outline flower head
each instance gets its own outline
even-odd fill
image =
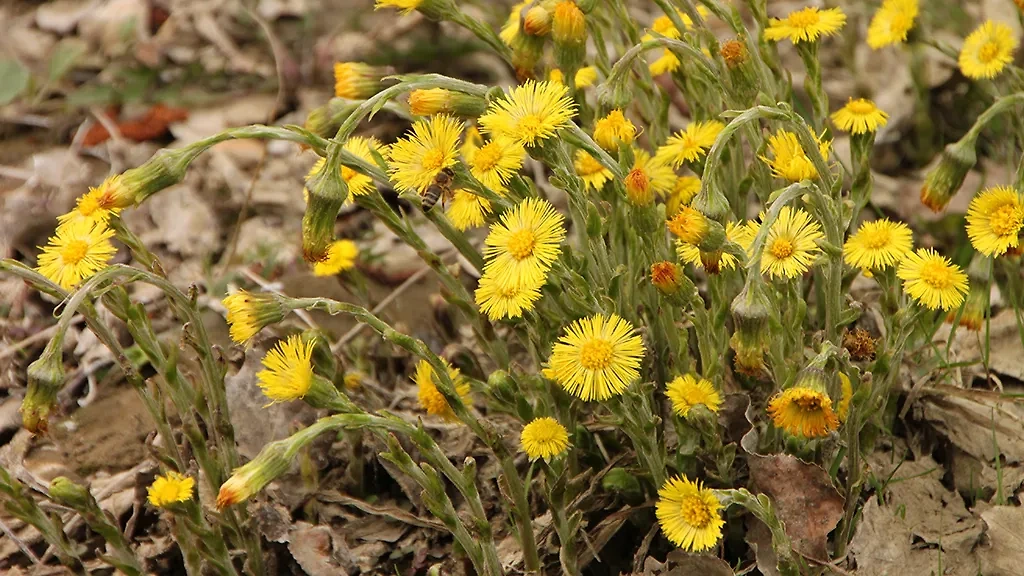
[[[666,393],[672,404],[672,411],[682,417],[686,417],[692,408],[697,405],[703,405],[712,412],[717,413],[722,401],[721,397],[710,381],[703,378],[697,379],[691,373],[676,378],[668,384]]]
[[[454,227],[461,231],[483,225],[492,209],[490,201],[471,192],[463,189],[458,189],[454,191],[452,200],[448,204],[446,212]]]
[[[1024,202],[1019,192],[1009,186],[999,186],[982,191],[970,203],[966,217],[968,235],[975,249],[987,256],[998,256],[1006,253],[1009,248],[1018,246],[1020,230],[1024,225]]]
[[[839,423],[838,418],[832,407],[832,401],[827,394],[815,387],[797,385],[776,394],[768,403],[768,412],[777,428],[783,429],[790,434],[812,438],[825,436],[838,428]]]
[[[540,284],[561,251],[560,243],[565,239],[564,218],[549,202],[535,198],[528,198],[502,214],[501,221],[492,225],[490,233],[486,239],[484,254],[488,261],[484,272],[490,272],[501,285],[508,286],[517,284],[534,285]]]
[[[913,27],[919,11],[919,0],[884,0],[881,6],[871,20],[867,35],[867,43],[873,49],[878,49],[888,45],[899,44],[906,42],[908,33]]]
[[[471,153],[466,159],[472,175],[488,188],[500,194],[506,192],[506,185],[511,177],[521,168],[526,154],[522,146],[506,139],[499,138],[488,142]]]
[[[963,303],[964,297],[968,290],[968,277],[961,269],[931,249],[921,248],[914,252],[907,254],[896,273],[903,282],[904,290],[919,303],[932,310],[940,309],[947,310],[958,307]]]
[[[564,85],[552,82],[537,82],[531,80],[510,90],[506,98],[492,103],[489,110],[477,120],[483,129],[494,137],[506,137],[522,145],[531,146],[555,135],[557,131],[568,126],[577,109]]]
[[[535,303],[541,296],[540,288],[545,280],[532,284],[528,282],[507,284],[502,284],[493,273],[485,273],[480,279],[475,295],[476,303],[492,322],[505,318],[519,318],[524,311],[532,310]]]
[[[388,148],[389,172],[396,187],[399,191],[420,192],[430,186],[439,172],[456,164],[459,140],[463,127],[463,123],[448,115],[438,114],[428,119],[418,121],[412,125],[413,134],[394,143]]]
[[[418,399],[421,406],[426,410],[428,414],[438,416],[447,421],[451,422],[457,419],[452,409],[443,395],[438,389],[434,379],[435,375],[432,366],[425,360],[420,360],[416,369],[414,380],[418,388]],[[444,361],[448,371],[448,375],[454,384],[456,393],[462,398],[463,402],[469,402],[470,387],[458,369],[449,365],[447,361]]]
[[[817,177],[817,169],[801,146],[798,138],[795,134],[785,130],[780,130],[769,138],[768,147],[772,156],[770,160],[762,155],[761,160],[771,167],[774,176],[792,182],[796,182]],[[823,158],[828,158],[830,143],[819,141],[819,150]]]
[[[418,116],[427,116],[440,113],[445,113],[468,117],[476,117],[486,109],[486,102],[483,98],[456,91],[439,88],[413,90],[409,95],[408,101],[411,114]]]
[[[593,136],[596,143],[606,150],[613,153],[617,151],[620,145],[631,145],[637,133],[635,125],[626,117],[620,109],[615,109],[608,113],[605,117],[598,119],[595,123]]]
[[[243,290],[239,290],[225,297],[222,301],[223,306],[227,309],[227,321],[230,327],[230,336],[233,341],[240,344],[246,344],[264,327],[284,319],[286,310],[274,294],[253,294]]]
[[[885,218],[865,223],[844,243],[843,254],[845,262],[851,266],[871,271],[881,270],[897,265],[913,247],[912,232],[907,225],[901,222],[893,222]]]
[[[335,96],[350,99],[363,99],[371,97],[382,88],[382,79],[390,73],[389,69],[382,67],[378,67],[358,62],[334,63],[335,89]]]
[[[671,293],[675,292],[679,285],[681,278],[681,273],[677,265],[668,261],[655,262],[651,267],[650,277],[653,285],[659,290],[664,293]]]
[[[555,380],[570,393],[584,400],[604,400],[622,393],[628,385],[640,377],[639,369],[644,353],[643,343],[629,322],[616,315],[597,314],[591,317],[579,319],[567,327],[563,335],[554,346],[549,362]]]
[[[695,162],[705,155],[725,126],[720,121],[710,120],[712,121],[696,122],[690,123],[685,129],[668,138],[666,144],[660,147],[656,153],[656,157],[676,169],[685,162]]]
[[[380,154],[384,148],[376,138],[370,137],[353,136],[346,140],[343,149],[369,164],[375,164],[374,153]],[[367,194],[376,189],[373,180],[370,176],[346,166],[340,166],[342,179],[346,182],[351,196],[359,196]],[[318,162],[311,174],[320,169],[322,165]],[[321,158],[320,162],[325,161]]]
[[[963,308],[952,308],[947,313],[945,321],[949,323],[957,322],[957,316],[959,316],[959,325],[973,332],[978,332],[982,330],[987,315],[990,309],[990,295],[987,283],[973,282],[970,286]]]
[[[193,478],[185,476],[170,470],[166,475],[158,475],[147,490],[149,503],[156,507],[166,507],[175,503],[184,502],[192,499],[195,482]]]
[[[681,66],[681,61],[671,50],[665,49],[659,57],[649,64],[649,70],[652,76],[658,76],[664,74],[673,72]]]
[[[561,0],[555,5],[552,26],[552,38],[556,44],[567,44],[578,45],[586,41],[586,27],[585,16],[574,0]]]
[[[888,114],[882,111],[871,101],[863,98],[855,99],[851,97],[845,106],[831,115],[832,121],[839,129],[856,135],[875,132],[879,128],[887,124]]]
[[[708,258],[701,251],[698,245],[689,243],[679,238],[676,243],[676,252],[682,262],[693,265],[699,268],[704,267],[704,263]],[[748,250],[753,240],[753,235],[750,228],[745,225],[730,221],[726,225],[725,230],[726,240],[740,245],[744,250]],[[718,269],[734,270],[739,262],[736,256],[724,251],[719,257],[718,264]]]
[[[612,172],[587,152],[583,150],[577,150],[574,159],[574,167],[578,176],[582,179],[586,187],[595,191],[599,191],[603,188],[605,183],[613,178]]]
[[[343,239],[334,241],[329,245],[326,259],[322,261],[316,262],[313,266],[314,275],[319,276],[333,276],[343,271],[353,268],[359,253],[358,248],[355,243],[350,240]]]
[[[947,145],[940,156],[938,163],[928,173],[920,192],[920,201],[934,212],[939,212],[943,210],[962,185],[971,169],[977,162],[977,155],[975,147],[975,139],[963,138],[958,141]]]
[[[966,37],[959,56],[958,62],[961,72],[970,79],[989,79],[995,77],[1009,64],[1013,62],[1013,53],[1019,44],[1010,27],[1002,23],[988,20]]]
[[[116,215],[125,207],[129,206],[133,201],[127,189],[121,184],[119,175],[114,175],[103,181],[99,186],[94,188],[90,187],[89,192],[77,198],[75,209],[57,218],[61,225],[80,220],[84,220],[89,222],[106,224],[111,216]]]
[[[577,89],[582,89],[593,85],[598,79],[598,69],[594,66],[587,66],[577,70],[574,83]],[[564,73],[560,70],[556,68],[549,71],[548,78],[549,81],[564,85]]]
[[[689,206],[683,206],[667,223],[667,227],[672,234],[678,237],[681,241],[695,246],[699,245],[707,233],[709,226],[707,217],[699,211]]]
[[[683,206],[687,206],[700,191],[701,187],[701,180],[695,176],[689,175],[677,176],[673,189],[666,200],[666,215],[670,218],[676,215]]]
[[[807,212],[786,206],[781,210],[777,219],[770,228],[762,254],[761,265],[762,272],[774,277],[794,278],[805,273],[814,262],[821,251],[816,242],[824,237],[819,224],[813,220]]]
[[[724,521],[720,515],[721,504],[713,491],[702,487],[699,481],[692,481],[684,476],[668,479],[658,492],[659,498],[656,505],[656,516],[663,532],[673,544],[687,551],[698,552],[712,548],[721,537]]]
[[[266,397],[271,400],[270,404],[296,400],[304,397],[312,385],[313,373],[312,355],[315,341],[311,340],[303,342],[301,335],[290,335],[287,340],[278,342],[275,347],[267,352],[262,361],[264,369],[257,373],[258,384]]]
[[[38,257],[37,271],[66,290],[70,290],[99,271],[105,268],[116,253],[116,249],[109,240],[115,234],[102,222],[94,222],[87,219],[76,219],[58,227],[46,246],[39,248],[43,251]]]
[[[550,417],[541,417],[533,420],[524,427],[520,435],[521,446],[531,460],[542,458],[548,460],[564,453],[569,447],[568,431],[558,421]]]
[[[634,152],[634,163],[632,168],[625,178],[625,187],[628,198],[636,206],[646,206],[653,202],[655,194],[662,196],[672,189],[675,183],[676,176],[672,168],[663,161],[656,158],[652,159],[649,153],[637,148]]]
[[[785,19],[771,18],[768,27],[764,32],[765,38],[771,41],[777,41],[788,39],[795,44],[802,42],[814,42],[821,36],[830,36],[836,34],[844,25],[846,21],[846,16],[840,8],[820,9],[816,7],[806,7],[789,14]]]

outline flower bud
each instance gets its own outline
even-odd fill
[[[720,48],[720,53],[726,65],[726,69],[731,88],[730,93],[742,104],[753,104],[758,91],[758,79],[745,42],[743,38],[737,38],[723,43]]]
[[[335,88],[335,96],[350,99],[366,99],[376,94],[384,87],[383,78],[393,73],[392,68],[373,66],[359,62],[340,62],[334,64]]]
[[[325,104],[312,110],[307,117],[304,123],[304,129],[324,138],[329,138],[334,136],[341,125],[353,112],[357,104],[350,100],[345,98],[333,97]]]
[[[327,259],[329,248],[334,239],[334,227],[338,213],[348,196],[348,187],[338,170],[327,170],[328,161],[322,168],[308,179],[306,188],[310,192],[302,222],[303,258],[312,265]]]
[[[478,117],[486,110],[487,104],[483,98],[455,91],[438,88],[432,89],[421,89],[412,91],[409,96],[409,104],[411,113],[417,116],[427,116],[440,113],[446,113],[466,117]]]
[[[300,337],[304,347],[312,342],[312,354],[311,358],[314,369],[314,371],[330,381],[334,381],[337,371],[337,365],[336,360],[326,336],[321,330],[315,329],[309,329],[302,332]]]
[[[233,472],[231,477],[221,486],[216,501],[216,505],[219,510],[235,505],[249,498],[261,490],[268,484],[287,471],[291,464],[291,460],[289,448],[292,443],[289,438],[265,445],[256,458]]]
[[[177,184],[183,180],[190,162],[205,149],[193,149],[189,147],[177,149],[162,149],[146,162],[140,166],[126,171],[120,176],[120,184],[118,205],[138,205],[152,195],[164,189]]]
[[[667,222],[667,226],[670,232],[684,242],[697,246],[701,244],[709,231],[712,221],[699,211],[689,206],[682,206],[675,216]]]
[[[962,185],[968,173],[977,161],[975,146],[976,140],[972,138],[964,138],[957,142],[946,146],[940,157],[939,163],[928,173],[920,194],[921,202],[935,212],[939,212],[943,210]]]
[[[631,203],[637,206],[647,206],[653,203],[654,195],[650,179],[645,171],[642,167],[638,166],[632,169],[626,176],[624,180],[627,196]]]
[[[75,483],[64,476],[54,478],[50,483],[49,488],[49,496],[56,502],[64,506],[78,510],[88,507],[91,499],[91,496],[87,488]]]
[[[652,264],[651,271],[651,282],[658,290],[665,294],[671,294],[677,291],[679,287],[681,273],[677,265],[668,261],[663,261]]]
[[[615,153],[621,145],[630,146],[633,142],[637,131],[635,125],[628,119],[624,115],[621,109],[615,109],[604,117],[597,120],[595,124],[593,137],[596,143],[608,152]]]
[[[56,405],[56,398],[65,381],[62,353],[63,339],[64,332],[59,332],[49,342],[40,357],[28,366],[27,372],[28,384],[27,391],[20,408],[23,426],[33,434],[45,434],[48,427],[48,419],[51,412]]]
[[[755,280],[748,283],[732,303],[731,308],[735,331],[730,340],[730,346],[736,353],[735,368],[740,372],[749,376],[759,376],[765,369],[764,354],[768,349],[770,339],[769,324],[771,313],[771,302],[761,281]]]
[[[522,34],[518,34],[514,38],[510,45],[512,52],[512,63],[515,70],[518,81],[522,82],[536,77],[535,68],[543,55],[544,47],[544,38]]]
[[[551,12],[542,5],[535,5],[529,8],[523,18],[522,27],[522,31],[528,35],[537,36],[544,36],[551,32],[553,16]]]
[[[556,44],[562,44],[579,46],[586,43],[586,28],[585,17],[583,13],[573,0],[562,0],[555,5],[552,27],[552,37]]]

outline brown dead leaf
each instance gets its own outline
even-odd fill
[[[327,526],[314,526],[305,522],[297,522],[289,533],[288,548],[295,560],[309,576],[336,576],[340,574],[356,574],[359,570],[354,557],[343,540]]]
[[[991,463],[995,461],[995,450],[997,444],[1001,456],[1011,463],[1024,462],[1024,407],[1017,403],[1008,401],[999,393],[970,389],[962,389],[949,386],[936,386],[922,390],[915,408],[926,421],[935,427],[937,431],[960,449],[981,461]]]
[[[818,466],[805,463],[790,455],[780,455],[760,456],[751,454],[748,460],[751,478],[758,491],[767,494],[775,505],[796,550],[803,554],[816,559],[828,559],[826,547],[828,535],[836,526],[843,515],[845,501],[833,486],[826,472]]]
[[[1024,565],[1024,508],[1011,506],[996,506],[982,512],[981,517],[986,525],[987,544],[979,548],[978,552],[981,562],[981,573],[987,576],[1010,576],[1019,575]]]

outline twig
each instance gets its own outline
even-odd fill
[[[0,519],[0,532],[13,541],[30,560],[36,565],[41,564],[41,560],[34,553],[29,546],[18,537],[2,519]]]
[[[57,324],[46,329],[36,333],[26,338],[7,347],[0,351],[0,359],[4,359],[37,342],[47,340],[57,331]],[[71,319],[71,325],[75,325],[83,321],[85,317],[77,315]]]
[[[425,266],[414,273],[373,308],[372,313],[376,315],[389,305],[407,289],[425,276],[431,269]],[[332,353],[336,353],[348,342],[360,333],[365,326],[362,322],[358,324],[341,337],[336,343],[331,346]]]

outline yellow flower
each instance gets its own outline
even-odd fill
[[[821,251],[816,241],[824,238],[818,223],[812,220],[809,214],[802,210],[785,206],[769,230],[762,255],[761,264],[762,272],[774,277],[783,277],[794,278],[801,275],[807,271]]]
[[[557,131],[568,126],[576,111],[576,107],[564,85],[552,82],[536,82],[531,80],[510,90],[506,98],[492,103],[486,113],[479,118],[479,125],[493,137],[507,137],[522,145],[531,146],[555,135]]]
[[[673,72],[681,66],[681,62],[677,56],[672,51],[665,49],[657,59],[649,64],[649,71],[654,76],[658,76],[667,73]]]
[[[501,29],[499,33],[499,37],[506,45],[511,46],[515,43],[520,31],[520,22],[523,9],[532,3],[532,0],[525,0],[513,6],[505,24]]]
[[[973,246],[981,253],[987,256],[1000,256],[1012,247],[1017,248],[1019,244],[1019,234],[1024,222],[1024,206],[1020,193],[1008,186],[998,186],[986,190],[977,195],[970,203],[967,214],[967,232]]]
[[[664,293],[670,294],[676,291],[679,285],[681,278],[681,274],[678,266],[672,262],[666,261],[655,262],[651,267],[651,271],[650,275],[652,284],[659,290]]]
[[[822,10],[816,7],[806,7],[789,14],[785,19],[770,18],[769,27],[764,31],[765,39],[772,41],[779,41],[787,38],[794,43],[807,42],[814,42],[822,35],[827,36],[834,35],[843,27],[846,21],[846,16],[840,8],[833,8]]]
[[[909,227],[901,222],[893,222],[885,218],[865,223],[844,243],[843,254],[845,262],[851,266],[870,271],[882,270],[898,264],[913,248],[912,233]]]
[[[817,170],[801,146],[796,134],[781,129],[769,138],[768,147],[773,159],[762,156],[762,160],[771,167],[774,176],[792,182],[796,182],[817,177]],[[827,160],[831,142],[823,142],[816,137],[822,157]]]
[[[677,40],[681,38],[681,33],[676,27],[668,15],[663,15],[654,19],[651,25],[651,30],[663,36]],[[683,23],[687,31],[693,29],[693,23],[691,18],[686,14],[680,10],[676,10],[676,14]],[[707,17],[708,13],[707,9],[702,6],[696,8],[701,17]],[[642,42],[654,39],[655,35],[647,33],[640,38]]]
[[[301,337],[296,334],[290,336],[284,341],[279,341],[274,348],[268,351],[262,361],[264,369],[257,373],[258,384],[266,397],[272,401],[267,406],[275,403],[290,401],[303,398],[309,390],[312,383],[313,375],[312,355],[315,342],[311,340],[304,343]]]
[[[613,178],[612,172],[587,152],[583,150],[577,150],[574,159],[574,166],[577,174],[583,181],[586,187],[598,192],[604,187],[605,183]]]
[[[265,326],[281,321],[285,316],[284,308],[278,299],[270,294],[253,294],[243,290],[228,295],[221,302],[227,310],[227,321],[230,327],[230,336],[235,343],[246,344]]]
[[[899,44],[906,42],[908,32],[913,28],[919,9],[919,0],[884,0],[882,5],[873,17],[869,26],[867,36],[867,43],[874,50],[888,45]]]
[[[132,203],[131,196],[121,183],[119,175],[114,175],[103,181],[98,187],[90,188],[88,192],[77,199],[75,209],[57,218],[61,226],[73,221],[84,220],[89,222],[106,224],[111,216],[119,214],[122,209]]]
[[[903,282],[903,288],[915,300],[931,310],[941,309],[948,310],[959,307],[963,303],[964,297],[968,290],[968,277],[960,268],[931,249],[920,248],[916,252],[908,253],[901,264],[897,274]]]
[[[552,38],[557,45],[583,45],[586,41],[586,27],[585,16],[574,0],[561,0],[555,5],[552,26]]]
[[[682,417],[686,417],[691,409],[697,405],[703,405],[712,412],[717,413],[722,402],[721,397],[710,381],[704,378],[698,379],[691,374],[687,374],[676,378],[668,384],[666,394],[671,401],[673,412]]]
[[[476,126],[471,124],[466,128],[462,146],[461,147],[460,152],[464,158],[468,158],[472,156],[476,150],[483,146],[484,142]]]
[[[689,206],[683,206],[667,223],[667,227],[671,233],[678,237],[682,241],[694,245],[699,245],[707,233],[709,228],[707,217],[699,211]]]
[[[470,154],[466,159],[472,175],[488,188],[497,193],[502,194],[506,191],[506,186],[509,180],[522,166],[526,152],[522,146],[506,139],[499,138],[488,142]]]
[[[431,415],[439,416],[446,421],[452,422],[458,420],[445,398],[438,389],[434,380],[435,374],[430,364],[425,360],[420,360],[416,369],[414,380],[418,387],[418,399],[421,406]],[[455,385],[455,391],[465,404],[469,402],[470,387],[458,369],[449,365],[447,361],[443,361],[447,368],[449,377]]]
[[[192,500],[195,481],[191,478],[170,470],[166,475],[158,475],[147,490],[149,503],[156,507],[166,507],[172,504]]]
[[[38,272],[64,289],[69,290],[106,267],[116,253],[116,249],[109,240],[115,234],[102,222],[92,222],[86,219],[76,219],[58,227],[46,246],[39,248],[43,251],[38,257]]]
[[[451,98],[451,92],[445,89],[439,88],[434,88],[430,89],[420,89],[414,90],[409,94],[408,101],[410,112],[416,116],[427,116],[438,113],[444,110]]]
[[[490,214],[492,209],[490,201],[464,189],[458,189],[453,192],[453,197],[446,210],[448,216],[455,228],[461,231],[483,225],[486,220],[486,215]]]
[[[838,374],[841,385],[841,398],[837,408],[837,415],[840,423],[845,423],[848,417],[853,394],[853,389],[849,377],[842,373]]]
[[[542,282],[551,266],[561,252],[560,244],[566,238],[562,215],[548,202],[535,198],[528,198],[502,214],[500,223],[495,223],[485,241],[484,255],[488,261],[484,272],[490,272],[502,286],[521,285],[536,285]]]
[[[705,155],[725,126],[721,122],[713,120],[702,122],[692,122],[683,130],[670,137],[665,144],[659,148],[656,154],[656,158],[677,168],[685,162],[695,162]]]
[[[390,72],[387,68],[377,67],[358,62],[334,63],[335,89],[335,95],[342,98],[355,99],[363,99],[371,97],[381,89],[381,79]]]
[[[969,78],[976,79],[992,78],[999,74],[1005,67],[1013,61],[1013,53],[1018,45],[1018,40],[1014,36],[1010,27],[1002,23],[988,20],[966,37],[960,53],[958,63],[963,74]]]
[[[426,0],[376,0],[375,10],[385,8],[392,8],[399,9],[404,16],[416,10]]]
[[[655,194],[663,196],[674,187],[676,176],[672,168],[661,160],[657,158],[652,159],[649,153],[640,149],[634,149],[634,163],[631,170],[626,176],[624,182],[628,198],[634,204],[640,206],[647,206],[653,202]]]
[[[701,180],[695,176],[689,175],[686,175],[677,177],[672,191],[669,195],[666,201],[666,215],[670,218],[677,214],[682,206],[687,206],[700,191],[701,187]]]
[[[839,420],[832,407],[832,402],[828,395],[814,388],[805,386],[794,386],[776,394],[769,402],[768,411],[776,427],[784,430],[790,434],[813,438],[825,436],[838,428]]]
[[[343,383],[346,390],[351,391],[357,390],[361,387],[364,377],[362,373],[358,371],[352,371],[345,374],[343,378]]]
[[[516,318],[521,317],[524,311],[532,310],[535,303],[541,296],[540,289],[543,284],[543,279],[538,283],[503,284],[498,281],[494,273],[487,272],[480,279],[478,287],[475,293],[475,300],[481,311],[485,313],[492,322],[505,318]]]
[[[569,444],[568,432],[558,421],[550,417],[541,417],[533,420],[523,428],[520,439],[522,449],[532,461],[541,458],[547,460],[560,455],[567,451]]]
[[[570,393],[586,401],[595,400],[604,400],[622,393],[628,385],[640,377],[639,368],[644,355],[643,343],[629,322],[616,315],[598,315],[580,319],[568,326],[559,341],[554,345],[549,364],[554,373],[554,379]]]
[[[453,166],[457,161],[457,149],[463,126],[462,122],[448,115],[439,114],[427,119],[418,121],[412,125],[413,134],[396,142],[388,148],[389,172],[397,190],[418,193],[431,185],[439,172],[443,169]]]
[[[343,271],[353,268],[359,253],[358,248],[355,243],[349,240],[342,239],[333,242],[329,245],[326,259],[322,261],[317,262],[313,265],[314,275],[319,276],[333,276]]]
[[[849,98],[846,105],[831,115],[832,120],[839,130],[855,134],[862,134],[874,132],[880,127],[885,126],[889,115],[879,109],[872,101],[861,98],[857,99]]]
[[[753,238],[750,229],[745,225],[730,221],[725,225],[726,241],[738,243],[744,250],[748,250]],[[698,246],[684,241],[681,239],[676,241],[676,252],[682,262],[687,264],[691,264],[699,268],[704,268],[702,254]],[[719,269],[734,270],[739,262],[735,255],[723,251],[720,257],[719,264]]]
[[[721,537],[724,521],[720,515],[721,504],[713,491],[702,487],[699,481],[691,481],[685,476],[669,478],[657,493],[659,497],[656,506],[656,516],[662,531],[674,545],[690,552],[700,552],[712,548]]]
[[[598,80],[598,69],[594,66],[587,66],[577,70],[574,84],[577,89],[585,88],[593,85]],[[548,79],[549,81],[564,85],[564,73],[558,69],[553,69],[549,71]]]
[[[628,119],[624,115],[621,109],[615,109],[602,118],[598,119],[595,123],[593,136],[596,143],[604,149],[613,153],[617,152],[620,145],[631,145],[637,132],[635,125]]]

